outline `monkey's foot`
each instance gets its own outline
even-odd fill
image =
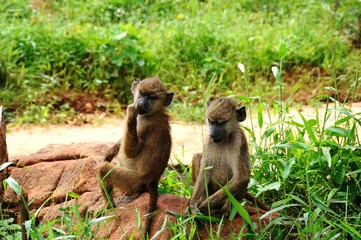
[[[197,214],[201,213],[201,212],[197,205],[195,204],[190,204],[189,207],[191,213],[193,214]]]

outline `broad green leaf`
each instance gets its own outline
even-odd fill
[[[274,66],[271,68],[272,72],[272,73],[275,78],[278,82],[282,82],[281,75],[278,68],[275,66]]]
[[[276,189],[274,190],[279,190],[279,189],[281,185],[282,184],[278,181],[276,182],[274,182],[263,187],[259,187],[258,190],[257,195],[256,193],[256,197],[260,195],[262,193],[266,191]]]
[[[290,149],[294,149],[309,150],[309,146],[304,143],[298,142],[294,143],[291,143],[277,144],[271,147],[274,148],[281,148]]]
[[[16,163],[12,162],[6,162],[4,163],[0,166],[0,171],[1,171],[9,166]]]
[[[318,143],[318,141],[314,132],[312,128],[312,126],[310,126],[310,124],[305,118],[300,111],[297,110],[303,121],[307,132],[309,136],[313,143]]]
[[[273,190],[271,189],[279,190],[279,189],[281,185],[282,184],[278,181],[276,182],[274,182],[270,184],[265,186],[264,188],[263,186],[263,189],[268,190]]]
[[[20,185],[16,182],[16,180],[11,177],[9,177],[6,179],[5,180],[9,186],[13,189],[16,194],[19,195],[22,193],[22,189]]]
[[[282,174],[282,178],[285,179],[288,177],[291,171],[292,167],[295,163],[295,158],[291,158],[289,161],[288,160],[284,166],[284,170]]]
[[[89,222],[89,226],[90,224],[91,226],[97,223],[101,222],[110,218],[112,218],[116,215],[112,215],[108,216],[105,216],[90,220]]]
[[[197,215],[193,215],[195,219],[197,219],[214,223],[219,223],[221,220],[220,219],[215,217],[209,216],[198,214]]]
[[[307,202],[305,202],[300,198],[297,196],[290,194],[289,196],[301,204],[305,206],[309,205],[305,203]]]
[[[333,210],[328,207],[322,202],[320,200],[313,196],[312,199],[312,201],[316,206],[317,207],[323,210],[336,215],[336,214]]]
[[[239,96],[238,98],[244,102],[244,103],[248,103],[252,100],[248,97],[246,96]]]
[[[326,86],[328,87],[324,87],[324,91],[325,90],[331,91],[338,92],[338,90],[332,87]]]
[[[23,223],[25,227],[27,238],[28,239],[29,239],[29,235],[31,227],[32,220],[30,219],[31,220],[27,220]]]
[[[339,127],[330,127],[326,129],[325,128],[325,132],[331,135],[341,136],[343,137],[350,138],[350,134],[349,133],[346,129]]]
[[[346,172],[346,170],[342,164],[338,164],[333,171],[332,175],[333,179],[336,183],[341,184],[343,183]]]
[[[271,127],[267,129],[263,134],[261,138],[262,142],[263,141],[269,137],[269,136],[275,132],[276,128],[275,127]]]
[[[226,193],[228,198],[232,204],[236,209],[239,214],[245,221],[252,230],[253,231],[254,231],[254,227],[252,223],[251,219],[248,213],[245,209],[235,198],[229,191],[227,188],[223,187],[222,188],[225,192]]]
[[[329,169],[331,166],[332,161],[331,160],[331,156],[328,148],[327,150],[325,147],[321,147],[323,155],[325,158],[328,164]]]
[[[73,192],[69,192],[68,195],[71,197],[76,199],[77,198],[81,195],[78,194]]]
[[[286,54],[287,46],[284,42],[280,45],[279,52],[279,58],[281,58],[285,56]]]

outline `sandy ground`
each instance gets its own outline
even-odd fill
[[[38,126],[28,126],[20,128],[9,128],[7,135],[7,146],[10,159],[17,156],[26,155],[33,153],[39,150],[49,144],[68,144],[78,142],[116,142],[123,134],[124,119],[107,118],[102,120],[102,124],[86,124],[81,126],[63,125],[54,125],[42,127]],[[178,159],[185,163],[190,163],[193,154],[202,150],[202,134],[204,126],[200,125],[193,125],[178,123],[172,123],[172,129],[173,145],[171,161],[176,163]]]
[[[96,124],[86,124],[81,126],[63,125],[54,125],[42,127],[38,126],[8,127],[7,140],[8,151],[10,159],[15,156],[26,155],[33,153],[39,150],[49,144],[68,144],[76,142],[92,142],[96,141],[101,142],[117,141],[123,134],[124,119],[107,118]],[[172,129],[173,145],[171,161],[176,163],[178,159],[184,163],[189,164],[194,153],[198,152],[202,152],[202,147],[203,137],[206,133],[207,129],[204,125],[194,125],[182,123],[172,123]],[[315,109],[306,107],[300,110],[307,120],[315,116]],[[253,116],[252,120],[256,136],[262,132],[257,125],[257,117]],[[361,113],[361,102],[359,103],[353,103],[352,107],[353,113]],[[292,110],[290,115],[294,115],[296,121],[302,122],[297,111]],[[241,124],[247,127],[251,127],[251,120],[249,117]],[[269,123],[266,119],[266,113],[263,113],[265,126]]]

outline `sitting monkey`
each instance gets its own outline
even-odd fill
[[[195,155],[192,160],[192,178],[194,185],[194,190],[190,200],[190,209],[193,214],[200,212],[204,214],[208,214],[208,204],[209,206],[211,215],[219,216],[230,211],[230,206],[228,198],[225,192],[220,186],[228,188],[230,192],[238,201],[246,197],[250,201],[254,202],[263,209],[269,210],[269,208],[257,200],[247,192],[247,188],[250,178],[251,168],[251,164],[247,141],[243,131],[238,124],[246,119],[246,112],[245,107],[237,108],[236,104],[231,100],[227,98],[221,98],[214,101],[207,106],[206,114],[208,129],[208,134],[205,139],[204,154],[199,153]]]
[[[137,79],[132,83],[132,91],[134,98],[134,103],[127,106],[127,115],[125,127],[124,137],[111,148],[107,151],[105,159],[99,168],[100,178],[104,184],[102,191],[105,203],[108,203],[108,195],[111,206],[115,206],[112,195],[113,187],[117,187],[123,192],[132,195],[136,195],[147,191],[150,195],[150,200],[148,213],[151,213],[155,210],[158,196],[158,184],[161,176],[167,165],[170,154],[172,142],[169,121],[170,117],[166,108],[171,104],[173,97],[173,93],[168,93],[162,83],[157,77],[145,79],[141,81]],[[118,167],[111,163],[112,160],[119,152],[121,165],[122,166]],[[150,227],[150,214],[148,216],[145,226],[145,233],[149,235]]]

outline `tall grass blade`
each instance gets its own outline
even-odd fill
[[[292,207],[301,206],[300,204],[285,204],[287,205],[283,205],[279,207],[277,207],[273,209],[272,209],[261,216],[260,219],[263,219],[268,216],[272,214],[273,213],[278,212],[286,208]]]
[[[5,180],[7,183],[14,191],[17,195],[21,195],[22,191],[22,190],[21,186],[17,183],[15,179],[11,177],[9,177],[6,179]]]
[[[333,210],[328,207],[322,202],[320,200],[313,196],[312,198],[312,202],[319,208],[323,210],[333,214],[336,215],[336,214]]]
[[[249,215],[247,211],[245,209],[235,198],[229,191],[226,187],[222,187],[222,188],[225,192],[228,198],[232,204],[239,214],[245,221],[250,228],[250,229],[253,233],[254,231],[255,230]]]
[[[9,166],[16,163],[12,162],[6,162],[4,163],[0,166],[0,171],[1,171]]]
[[[318,144],[318,141],[314,132],[311,125],[310,124],[305,118],[301,112],[297,110],[302,119],[307,132],[309,137],[310,137],[311,141],[316,144],[317,142]]]

